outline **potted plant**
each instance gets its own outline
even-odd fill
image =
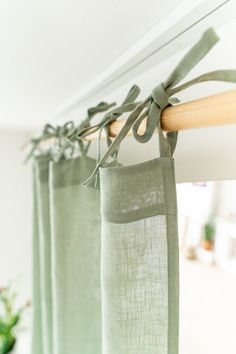
[[[203,233],[201,243],[202,248],[208,251],[214,250],[212,249],[214,248],[215,234],[216,230],[214,221],[212,220],[204,224],[203,229]]]
[[[14,306],[16,295],[17,294],[13,293],[10,286],[0,288],[0,354],[4,354],[11,353],[15,347],[16,341],[16,330],[19,325],[23,311],[29,306],[29,302],[22,307],[16,310]]]

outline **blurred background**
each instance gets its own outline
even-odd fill
[[[24,148],[30,138],[48,122],[58,125],[71,118],[77,123],[86,116],[86,108],[103,100],[121,102],[132,85],[136,82],[142,89],[141,98],[146,97],[155,86],[165,79],[192,43],[210,26],[215,27],[221,40],[212,51],[191,73],[187,79],[210,70],[236,67],[236,48],[234,44],[234,34],[236,30],[236,1],[211,0],[207,1],[195,0],[145,0],[100,0],[73,0],[9,1],[1,0],[0,5],[0,200],[0,287],[11,282],[18,295],[17,302],[20,306],[31,297],[31,188],[31,163],[23,164],[26,153]],[[181,297],[181,317],[180,354],[234,354],[236,350],[236,303],[236,126],[218,127],[181,132],[175,156],[178,187]],[[159,154],[155,136],[149,144],[136,144],[132,138],[127,139],[122,146],[119,158],[124,165],[151,159]],[[183,102],[231,89],[235,89],[235,85],[214,82],[194,87],[178,96]],[[16,354],[29,354],[29,347],[31,310],[27,309],[23,317]],[[91,148],[91,155],[96,156],[96,143]],[[64,108],[72,103],[72,110]]]
[[[236,181],[218,181],[216,182],[190,183],[178,184],[179,225],[181,297],[180,309],[181,317],[181,353],[224,353],[222,352],[233,353],[236,347],[236,341],[234,333],[236,326],[236,308],[235,304],[236,288],[236,206],[235,202],[236,190]]]

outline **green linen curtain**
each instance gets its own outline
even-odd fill
[[[98,189],[82,187],[82,182],[92,173],[97,161],[83,155],[77,158],[69,160],[63,160],[57,163],[41,158],[36,159],[35,164],[36,197],[38,202],[35,214],[34,231],[34,304],[35,315],[34,320],[32,353],[62,354],[66,353],[77,354],[101,353],[101,336],[100,251],[101,247],[100,242],[101,235],[100,228],[100,195]]]
[[[61,127],[46,126],[41,137],[33,140],[33,149],[31,155],[37,152],[40,141],[50,137],[57,137],[60,146],[55,150],[34,158],[34,182],[33,289],[34,316],[33,321],[32,354],[178,354],[179,293],[177,212],[173,154],[177,140],[177,132],[164,134],[161,129],[161,113],[164,108],[179,101],[172,95],[196,83],[212,80],[236,82],[236,70],[222,70],[204,74],[186,83],[180,84],[190,71],[208,52],[219,41],[214,31],[210,28],[184,57],[165,82],[157,86],[145,100],[136,102],[140,89],[134,85],[122,104],[110,110],[98,124],[91,126],[89,116],[78,129],[70,122]],[[142,143],[148,142],[157,127],[159,144],[159,155],[156,159],[131,166],[120,166],[116,160],[119,147],[131,127],[136,140]],[[108,133],[108,124],[116,119],[124,112],[131,112],[122,130],[112,143],[107,133],[108,148],[101,158],[99,148],[97,161],[87,156],[87,149],[81,140],[92,132],[99,131],[100,136],[104,128]],[[100,169],[100,188],[93,188],[90,184]],[[138,127],[147,116],[147,126],[143,135],[138,135]],[[90,114],[104,111],[113,105],[102,104]],[[74,148],[78,142],[82,155],[73,158]]]
[[[106,168],[101,169],[102,248],[101,256],[102,262],[101,272],[102,290],[103,353],[112,354],[138,353],[147,354],[178,354],[178,248],[175,185],[173,161],[171,157],[162,157],[133,166]]]
[[[35,175],[35,188],[37,205],[36,208],[38,224],[33,227],[38,228],[35,233],[34,240],[35,238],[35,247],[38,243],[38,247],[35,251],[35,265],[34,269],[37,273],[38,279],[34,283],[37,288],[36,290],[40,290],[38,294],[35,294],[37,298],[37,308],[40,308],[40,323],[37,325],[40,326],[40,338],[36,342],[40,341],[40,347],[42,347],[42,352],[46,354],[52,353],[52,293],[51,270],[51,242],[49,205],[49,185],[48,180],[49,164],[49,160],[47,156],[37,158],[34,165]],[[35,348],[35,353],[37,353],[38,347]],[[38,267],[36,267],[36,262],[38,262]]]
[[[87,157],[87,151],[89,144],[85,145],[81,140],[78,145],[82,155],[72,159],[66,159],[66,150],[74,151],[66,136],[74,132],[74,125],[70,123],[59,129],[55,129],[47,124],[43,132],[43,138],[55,136],[59,138],[60,146],[55,152],[50,151],[47,155],[35,157],[33,168],[34,175],[33,250],[33,317],[32,354],[54,354],[101,353],[101,305],[100,272],[101,227],[100,208],[100,195],[99,190],[92,188],[83,188],[82,183],[95,170],[96,160]],[[114,106],[103,102],[97,106],[88,110],[88,118],[80,124],[80,130],[90,126],[90,120],[95,113],[102,112]],[[36,138],[33,142],[33,151],[40,141]]]

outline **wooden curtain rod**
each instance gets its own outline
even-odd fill
[[[177,131],[214,126],[233,124],[236,124],[236,90],[233,90],[199,99],[167,108],[163,111],[161,121],[163,131]],[[125,123],[125,120],[118,120],[110,124],[109,132],[111,137],[116,137]],[[86,140],[92,141],[97,139],[99,133],[95,132],[86,137]],[[140,127],[139,133],[142,134],[145,128],[145,120]],[[128,135],[132,135],[132,131],[130,131]]]

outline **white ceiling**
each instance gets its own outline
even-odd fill
[[[0,61],[0,124],[10,126],[22,126],[33,125],[37,122],[44,121],[65,101],[76,92],[80,90],[124,52],[159,21],[169,13],[181,0],[98,0],[20,0],[7,0],[0,2],[0,46],[1,50]]]
[[[203,29],[213,24],[218,26],[236,15],[236,5],[234,0],[210,0],[206,2],[202,0],[95,0],[4,0],[0,1],[0,126],[19,128],[39,127],[73,97],[84,92],[85,88],[94,84],[112,68],[116,68],[116,63],[120,64],[125,57],[127,62],[131,53],[131,66],[134,61],[134,52],[138,61],[141,57],[139,50],[141,45],[141,55],[145,55],[158,47],[158,43],[165,43],[179,31],[184,30],[201,19],[202,26],[195,26],[195,31],[188,31],[187,36],[181,36],[171,47],[152,57],[150,61],[146,61],[142,71],[134,71],[133,75],[137,76],[158,64],[161,60],[165,60],[161,71],[156,69],[153,82],[159,81],[159,74],[170,71],[172,63],[166,59],[188,45],[194,38],[198,37]],[[226,4],[217,16],[208,17],[203,22],[204,14],[217,7]],[[236,50],[232,45],[231,52],[231,58],[236,64]],[[220,63],[227,63],[227,50],[224,57],[220,56]],[[122,85],[135,79],[131,76],[122,81]],[[236,32],[236,21],[230,29]],[[231,7],[234,2],[235,13]],[[149,81],[149,90],[153,84]],[[144,80],[139,82],[145,86]],[[104,98],[103,93],[100,98]]]

